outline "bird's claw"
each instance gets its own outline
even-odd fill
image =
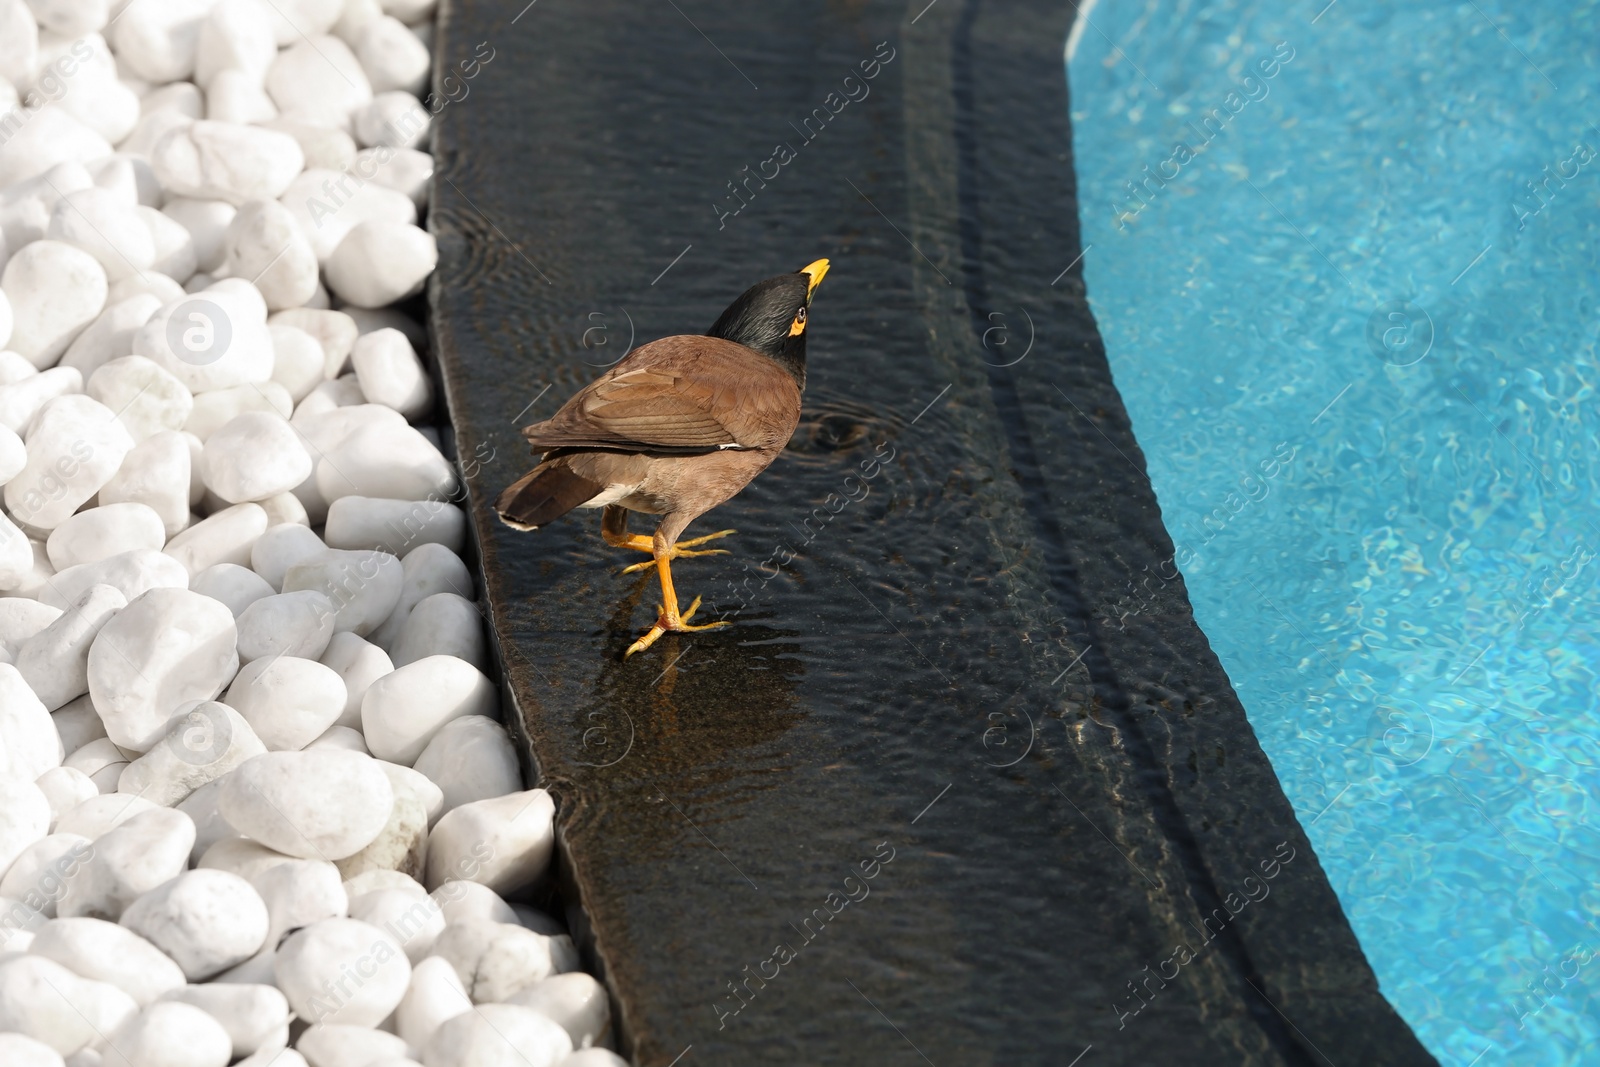
[[[687,611],[681,613],[669,612],[664,604],[660,607],[656,623],[642,636],[631,645],[624,655],[625,659],[650,647],[666,632],[678,632],[689,633],[710,630],[731,625],[730,621],[724,620],[698,625],[689,625],[688,621],[694,616],[701,604],[703,597],[697,596]]]

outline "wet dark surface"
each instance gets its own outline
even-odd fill
[[[435,329],[460,456],[483,459],[469,483],[499,646],[538,766],[561,806],[565,884],[580,896],[636,1062],[908,1064],[1405,1064],[1433,1062],[1385,1002],[1228,683],[1196,626],[1083,294],[1061,54],[1072,8],[1058,3],[777,3],[470,0],[445,6],[439,64],[494,52],[437,120]],[[620,653],[654,618],[654,578],[616,573],[639,558],[604,546],[592,511],[529,534],[500,525],[488,503],[531,463],[517,435],[636,343],[704,328],[748,284],[826,255],[834,263],[813,304],[805,414],[791,449],[739,497],[692,526],[687,537],[734,526],[728,555],[679,562],[677,588],[737,625],[692,637],[671,636],[625,663]]]

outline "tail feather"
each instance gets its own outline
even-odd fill
[[[507,525],[524,530],[535,529],[551,522],[596,496],[604,489],[603,485],[574,473],[560,459],[541,465],[506,489],[497,500],[496,510]]]

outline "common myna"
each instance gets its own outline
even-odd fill
[[[502,493],[495,506],[504,523],[521,530],[537,529],[575,508],[602,508],[601,534],[609,545],[651,553],[664,599],[655,625],[628,649],[626,656],[647,648],[665,632],[695,632],[729,623],[690,624],[702,598],[680,613],[670,571],[671,560],[720,552],[690,548],[736,532],[727,529],[680,543],[677,539],[693,520],[736,495],[777,457],[797,427],[805,378],[805,336],[811,296],[830,266],[821,258],[796,272],[763,280],[741,295],[703,336],[675,335],[641,346],[571,398],[553,417],[521,430],[541,463]],[[628,510],[663,516],[653,537],[627,534]]]

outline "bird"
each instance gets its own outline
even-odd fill
[[[678,538],[693,521],[736,495],[779,456],[798,426],[806,374],[806,336],[812,297],[831,265],[823,257],[794,272],[761,280],[738,297],[703,335],[672,335],[640,346],[569,399],[553,416],[520,431],[540,460],[533,470],[506,488],[495,503],[500,520],[518,530],[536,530],[575,509],[601,509],[601,534],[608,546],[648,552],[652,560],[625,568],[623,574],[655,567],[663,599],[654,625],[625,651],[625,659],[652,646],[665,632],[692,633],[730,625],[727,620],[693,624],[702,599],[697,595],[687,611],[681,611],[669,565],[678,558],[727,553],[725,549],[697,547],[737,532],[726,529],[681,542]],[[661,516],[653,536],[627,533],[628,512]]]

